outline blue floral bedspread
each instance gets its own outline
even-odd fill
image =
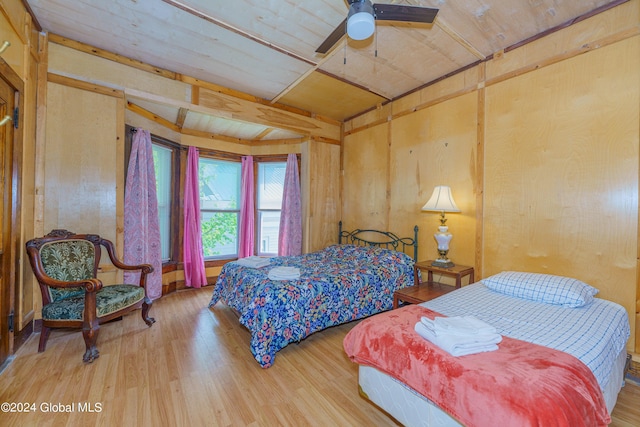
[[[251,350],[255,358],[264,369],[273,364],[276,352],[292,342],[299,342],[313,332],[375,314],[392,308],[393,292],[397,289],[413,285],[413,259],[404,253],[382,248],[350,245],[334,245],[317,252],[296,256],[271,258],[270,265],[259,268],[244,267],[232,261],[224,265],[215,285],[209,307],[213,307],[220,300],[240,313],[240,323],[251,331]],[[269,269],[277,266],[296,267],[300,269],[300,279],[275,281],[268,278]]]

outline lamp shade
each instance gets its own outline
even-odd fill
[[[421,209],[423,211],[452,212],[460,212],[460,210],[455,203],[452,196],[450,186],[436,186],[433,193],[431,197]]]
[[[374,33],[375,27],[375,22],[373,6],[369,0],[362,1],[351,3],[347,21],[347,33],[350,38],[354,40],[363,40],[369,38]]]

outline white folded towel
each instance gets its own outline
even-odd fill
[[[491,334],[496,334],[497,332],[496,328],[489,324],[473,316],[436,317],[432,320],[423,316],[420,321],[428,328],[437,335],[446,334],[466,335]]]
[[[270,264],[270,258],[261,257],[255,256],[251,256],[249,257],[241,258],[234,262],[240,265],[254,268],[258,268],[266,266]]]
[[[502,336],[498,334],[457,335],[453,334],[443,334],[437,335],[420,321],[416,323],[414,329],[422,338],[426,339],[456,357],[483,352],[494,351],[498,349],[497,344],[502,341]]]
[[[287,267],[282,266],[278,267],[275,267],[270,270],[268,274],[269,279],[274,280],[294,280],[300,278],[300,272],[299,268],[293,267]]]

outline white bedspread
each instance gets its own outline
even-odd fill
[[[496,328],[499,334],[553,348],[571,354],[579,359],[592,370],[600,386],[604,390],[612,368],[619,354],[625,347],[630,334],[628,315],[623,307],[613,302],[597,298],[589,305],[577,308],[570,308],[525,300],[494,292],[478,282],[422,304],[423,306],[447,316],[473,315]],[[551,328],[543,326],[550,324],[549,319],[554,326]],[[600,340],[604,336],[609,336],[610,340]]]

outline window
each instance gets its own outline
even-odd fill
[[[228,258],[237,256],[238,250],[238,224],[240,209],[239,203],[240,199],[241,163],[200,157],[199,164],[200,204],[204,258]]]
[[[170,260],[171,256],[171,188],[172,166],[172,149],[168,148],[152,143],[153,157],[156,181],[156,185],[161,243],[161,254],[163,262]]]
[[[259,255],[277,255],[278,251],[278,241],[281,209],[286,169],[286,162],[270,162],[266,163],[258,163],[257,192],[257,241],[256,250]]]

